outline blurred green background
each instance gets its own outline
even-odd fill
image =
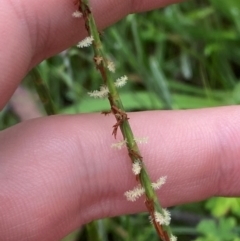
[[[155,11],[129,16],[103,32],[102,37],[105,48],[111,58],[116,64],[116,78],[126,74],[129,78],[129,83],[120,91],[126,111],[135,111],[159,109],[186,109],[238,104],[240,99],[240,0],[191,0],[186,2],[174,5]],[[108,101],[89,98],[87,92],[98,89],[102,82],[100,77],[93,64],[91,49],[79,50],[73,47],[41,63],[38,67],[42,77],[48,86],[53,100],[59,113],[75,113],[98,112],[109,109]],[[238,198],[213,198],[204,202],[189,204],[171,208],[173,232],[179,237],[178,241],[240,241],[240,204]],[[155,231],[149,223],[147,214],[134,215],[102,220],[98,222],[100,232],[104,241],[119,240],[158,240]],[[44,112],[37,97],[32,83],[33,75],[29,74],[20,87],[20,91],[15,96],[26,100],[26,105],[13,98],[0,114],[0,130],[4,129],[21,121],[27,116],[42,115]],[[65,238],[64,241],[87,240],[86,230],[82,229]],[[31,102],[33,106],[27,106]]]

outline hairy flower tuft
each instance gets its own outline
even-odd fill
[[[74,11],[76,12],[73,12],[72,16],[75,18],[80,18],[84,15],[78,10]]]
[[[170,224],[171,218],[170,213],[167,209],[163,209],[163,214],[157,211],[154,212],[155,221],[159,223],[160,225],[164,225],[168,226]]]
[[[89,96],[95,98],[103,98],[107,97],[107,96],[109,92],[109,90],[107,86],[104,85],[100,87],[100,90],[95,90],[91,92],[88,92]]]
[[[128,79],[126,75],[123,76],[119,78],[115,81],[115,86],[119,88],[124,86],[126,83]]]
[[[145,193],[145,191],[143,187],[139,186],[136,187],[132,190],[130,190],[124,193],[124,194],[126,197],[128,201],[132,201],[133,202],[135,201]]]
[[[139,175],[141,171],[142,167],[140,162],[139,161],[135,161],[132,165],[132,170],[134,174],[135,175]]]
[[[122,149],[122,147],[126,145],[127,141],[126,139],[121,141],[120,141],[116,143],[114,143],[110,146],[113,148],[120,149],[118,150]]]
[[[115,65],[113,61],[108,61],[107,63],[107,67],[109,71],[115,73]]]
[[[141,144],[147,144],[148,143],[148,139],[150,138],[146,137],[143,137],[139,138],[135,137],[134,139],[136,143]]]
[[[154,190],[160,189],[162,185],[164,185],[166,182],[167,176],[162,176],[164,177],[160,177],[156,182],[151,184]]]
[[[171,235],[170,240],[171,241],[177,241],[177,237],[173,235]]]
[[[94,39],[93,40],[93,36],[88,36],[90,37],[87,37],[78,43],[77,46],[79,48],[89,47],[92,43]]]

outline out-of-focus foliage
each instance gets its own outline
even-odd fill
[[[218,240],[227,241],[240,241],[236,232],[234,232],[234,228],[236,227],[237,223],[235,219],[233,218],[227,218],[223,219],[224,218],[220,219],[218,224],[215,223],[217,222],[211,221],[203,221],[198,225],[197,229],[200,233],[204,235],[206,237],[197,238],[196,241],[220,241]]]

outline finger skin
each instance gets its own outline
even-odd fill
[[[1,75],[0,82],[0,110],[3,108],[7,101],[13,93],[19,83],[31,68],[43,60],[75,44],[86,35],[84,24],[82,19],[77,19],[72,17],[72,13],[77,9],[72,0],[49,0],[47,5],[44,0],[35,1],[29,0],[16,1],[14,0],[4,0],[0,2],[0,31],[1,35],[0,42],[0,71]],[[100,30],[119,20],[131,12],[148,10],[174,2],[173,0],[169,1],[165,0],[160,1],[154,0],[137,1],[129,0],[121,1],[123,0],[91,0],[91,8],[96,18]]]
[[[39,119],[23,123],[0,133],[0,217],[0,231],[2,240],[58,240],[82,224],[97,218],[137,212],[145,210],[143,198],[135,203],[130,203],[125,200],[123,193],[136,185],[126,151],[111,150],[112,137],[108,128],[114,123],[113,118],[90,115],[81,116],[61,116]],[[152,179],[156,180],[159,176],[168,175],[167,183],[159,192],[162,204],[168,206],[201,200],[214,195],[239,195],[239,126],[239,107],[193,111],[165,112],[154,112],[131,114],[131,121],[137,136],[149,136],[150,140],[149,144],[141,147]],[[0,28],[1,32],[0,45],[0,68],[1,74],[0,107],[1,109],[27,71],[42,60],[74,44],[85,35],[82,20],[72,19],[71,14],[75,9],[71,1],[59,0],[49,0],[47,5],[40,1],[9,1],[0,2]],[[128,13],[147,10],[166,5],[167,1],[103,1],[91,0],[92,9],[96,17],[99,28],[103,28],[117,21]]]
[[[131,171],[131,164],[125,149],[117,150],[109,148],[114,141],[110,131],[114,121],[112,116],[105,117],[99,114],[88,114],[75,116],[58,116],[37,119],[20,124],[1,133],[0,138],[0,159],[0,231],[2,240],[47,240],[51,241],[58,240],[82,224],[95,219],[123,214],[134,213],[145,210],[144,197],[133,203],[126,201],[124,192],[135,187],[137,183]],[[149,143],[140,147],[152,180],[167,175],[167,182],[158,193],[163,206],[169,206],[202,200],[212,196],[231,196],[240,194],[239,178],[240,136],[240,107],[235,107],[221,108],[187,111],[174,111],[133,113],[129,114],[135,135],[139,137],[149,136]]]

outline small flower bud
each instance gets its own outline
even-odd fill
[[[139,186],[136,187],[132,190],[130,190],[124,193],[124,194],[126,197],[128,201],[132,201],[133,202],[135,201],[145,193],[145,191],[143,187]]]
[[[83,14],[79,11],[77,10],[74,12],[73,12],[72,16],[75,18],[81,18]]]
[[[139,161],[135,161],[132,165],[132,170],[134,174],[135,175],[139,175],[141,171],[142,167],[140,162]]]
[[[96,56],[94,59],[97,65],[100,65],[103,60],[104,59],[100,56]]]
[[[150,138],[146,137],[143,137],[139,138],[135,137],[134,139],[136,143],[141,144],[147,144],[148,143],[148,139]]]
[[[171,241],[177,241],[177,237],[173,235],[171,235],[170,240]]]
[[[110,146],[113,148],[120,149],[118,150],[122,149],[122,147],[126,145],[127,141],[126,139],[121,141],[120,141],[116,143],[114,143]]]
[[[167,227],[170,223],[171,218],[170,213],[167,209],[163,209],[163,214],[157,211],[154,212],[154,217],[156,222],[157,222],[161,225],[166,225]]]
[[[162,176],[164,177],[160,177],[156,182],[151,184],[154,190],[160,189],[162,185],[164,185],[166,181],[167,177],[168,176]]]
[[[107,86],[102,86],[101,85],[100,90],[95,90],[91,92],[88,92],[89,96],[95,98],[103,98],[107,97],[107,96],[109,92],[109,90]]]
[[[115,86],[119,88],[124,86],[126,84],[127,80],[128,79],[126,75],[124,76],[123,76],[119,78],[115,81]]]
[[[89,47],[92,43],[94,39],[93,40],[93,36],[89,36],[91,37],[87,37],[78,43],[77,46],[79,48]]]
[[[108,61],[107,63],[107,67],[109,71],[115,73],[115,65],[113,61]]]

